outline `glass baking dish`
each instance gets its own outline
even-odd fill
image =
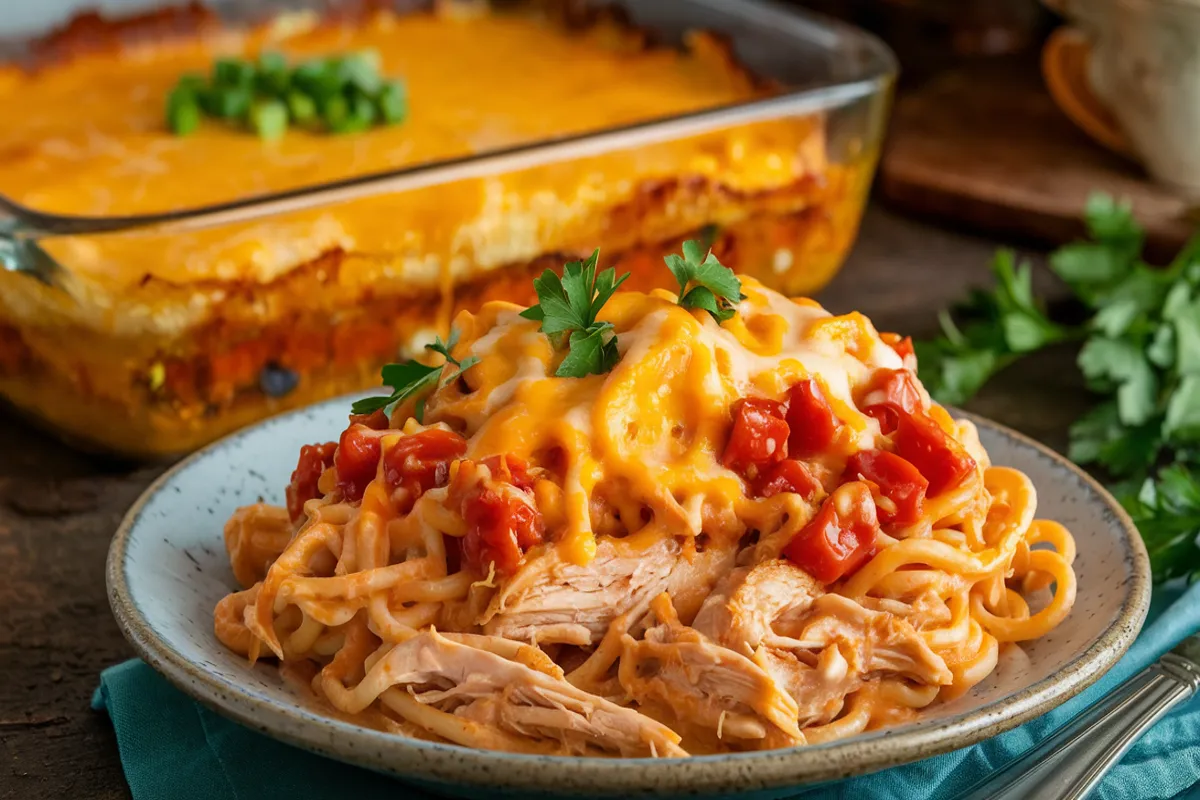
[[[547,37],[515,81],[476,69],[457,103],[436,103],[454,91],[419,93],[422,62],[411,62],[413,120],[386,134],[294,139],[295,150],[269,149],[250,136],[214,134],[196,144],[147,127],[101,143],[108,149],[70,170],[72,157],[96,142],[43,135],[35,146],[20,140],[20,125],[53,127],[52,115],[20,102],[25,79],[42,93],[61,91],[88,121],[89,85],[105,67],[106,22],[83,20],[92,52],[63,54],[63,37],[44,38],[8,53],[22,65],[0,73],[0,100],[29,112],[12,125],[18,138],[0,141],[0,319],[0,395],[73,442],[131,455],[154,456],[184,452],[269,414],[375,384],[381,364],[413,355],[461,309],[495,297],[528,303],[533,275],[600,248],[603,262],[631,271],[637,289],[672,283],[660,257],[687,238],[705,238],[725,263],[791,295],[815,292],[835,274],[854,239],[877,159],[896,71],[890,52],[875,38],[848,26],[759,0],[624,0],[537,4],[538,25],[563,27]],[[325,45],[449,17],[456,38],[475,24],[514,25],[530,16],[533,3],[494,3],[491,10],[440,3],[433,11],[397,0],[398,12],[331,18],[311,2],[232,4],[154,15],[151,27],[130,26],[133,38],[168,54],[135,89],[161,97],[178,77],[186,46],[211,54]],[[531,109],[511,114],[512,129],[497,134],[494,114],[482,139],[443,126],[441,139],[422,134],[423,117],[485,119],[473,110],[506,93]],[[637,111],[666,86],[675,112],[665,117]],[[617,65],[609,81],[602,69],[585,72],[591,62]],[[70,74],[72,63],[82,84],[70,95]],[[428,144],[432,158],[410,156]],[[612,40],[613,54],[592,50]]]

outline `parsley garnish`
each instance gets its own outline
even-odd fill
[[[451,351],[458,341],[460,333],[456,330],[451,330],[447,342],[436,336],[434,343],[425,345],[425,349],[442,354],[445,359],[445,364],[434,366],[426,365],[414,360],[399,364],[389,364],[384,366],[381,371],[383,385],[394,389],[390,395],[364,398],[354,402],[351,409],[353,414],[368,414],[381,409],[389,409],[411,397],[421,395],[441,384],[445,385],[456,379],[466,371],[479,362],[479,357],[470,356],[460,362],[451,355]],[[447,364],[457,367],[455,371],[439,381]],[[421,422],[424,407],[422,398],[418,403],[416,418]]]
[[[533,282],[540,302],[521,312],[521,316],[541,323],[540,330],[548,335],[558,348],[566,338],[569,350],[555,372],[556,377],[581,377],[591,374],[603,374],[612,369],[619,357],[611,322],[596,322],[597,315],[618,287],[629,277],[629,272],[617,278],[614,267],[596,273],[599,252],[598,248],[586,262],[576,261],[565,265],[561,279],[549,268]]]
[[[961,403],[971,397],[994,373],[1028,353],[1057,342],[1079,338],[1085,340],[1076,362],[1100,402],[1071,427],[1069,456],[1079,463],[1097,465],[1113,479],[1112,487],[1136,522],[1149,550],[1156,579],[1200,578],[1200,355],[1200,235],[1194,237],[1165,269],[1150,266],[1140,258],[1145,237],[1127,205],[1098,194],[1089,200],[1085,213],[1090,240],[1065,246],[1052,253],[1049,264],[1091,314],[1081,325],[1064,326],[1050,320],[1032,298],[1028,265],[1013,269],[1012,254],[1000,253],[992,269],[998,281],[995,290],[976,292],[964,309],[969,320],[961,329],[944,313],[940,339],[917,345],[922,378],[933,395],[943,402]]]
[[[1024,262],[1017,264],[1011,250],[1001,250],[996,253],[991,268],[997,287],[991,292],[979,290],[972,292],[967,301],[955,309],[966,322],[960,327],[946,310],[939,315],[942,337],[932,342],[917,342],[916,346],[923,382],[943,403],[960,404],[975,394],[989,378],[1025,354],[1074,336],[1074,332],[1050,321],[1032,295],[1031,266]]]
[[[387,364],[381,370],[382,384],[395,390],[389,395],[364,398],[354,402],[351,409],[353,414],[368,414],[380,409],[386,409],[436,386],[443,366],[430,366],[411,360],[402,364]]]
[[[669,253],[664,260],[679,284],[678,304],[684,307],[707,311],[719,323],[729,320],[736,312],[732,305],[743,299],[740,281],[730,268],[723,266],[710,249],[704,248],[699,241],[689,240],[682,244],[683,255]]]
[[[469,356],[460,362],[452,356],[451,351],[457,345],[459,338],[459,330],[451,329],[447,341],[443,342],[440,337],[436,337],[433,343],[425,345],[425,349],[441,354],[448,363],[459,368],[443,379],[442,384],[448,384],[456,379],[469,369],[480,361],[478,356]]]

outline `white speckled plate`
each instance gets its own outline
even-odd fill
[[[153,484],[131,509],[112,542],[107,568],[110,602],[119,626],[142,657],[178,687],[218,711],[264,733],[315,752],[470,797],[494,796],[498,793],[627,796],[638,794],[733,794],[775,790],[870,771],[962,747],[1015,726],[1058,705],[1098,679],[1125,651],[1142,625],[1150,594],[1148,559],[1134,527],[1112,498],[1075,466],[1045,448],[1005,428],[973,417],[995,464],[1017,467],[1030,475],[1039,493],[1039,516],[1061,521],[1074,533],[1078,546],[1078,601],[1070,617],[1052,634],[1026,647],[1028,661],[1013,660],[962,699],[930,709],[918,723],[828,744],[765,752],[671,760],[560,758],[501,754],[405,739],[331,719],[312,701],[293,692],[268,665],[253,667],[221,646],[212,633],[212,607],[235,585],[223,547],[222,525],[235,508],[262,498],[279,502],[301,445],[335,438],[345,424],[348,400],[339,399],[266,421],[227,438],[179,463]]]

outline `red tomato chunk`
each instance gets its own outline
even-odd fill
[[[889,344],[892,348],[902,360],[904,368],[915,373],[917,369],[917,360],[914,345],[911,337],[906,336],[902,338],[895,334],[882,334],[885,343]]]
[[[414,499],[430,489],[448,484],[450,463],[466,453],[466,440],[457,433],[437,428],[432,428],[400,439],[384,456],[384,476],[391,488],[403,487],[411,493]]]
[[[370,428],[361,424],[352,424],[341,435],[334,462],[337,469],[338,485],[344,498],[352,502],[360,500],[368,484],[374,479],[381,452],[381,438]]]
[[[961,483],[976,467],[975,460],[930,417],[924,413],[900,418],[895,440],[896,453],[915,467],[928,480],[928,492],[930,496],[936,495]]]
[[[922,411],[922,398],[911,373],[907,370],[881,370],[876,376],[871,388],[863,398],[862,404],[864,412],[879,420],[883,434],[890,434],[896,429],[900,417],[912,415]]]
[[[463,514],[468,530],[462,541],[462,558],[465,565],[479,574],[488,574],[490,564],[494,564],[495,572],[501,575],[511,575],[519,567],[524,551],[542,542],[544,534],[543,520],[530,495],[514,486],[487,481],[463,501]]]
[[[880,492],[894,507],[877,503],[877,516],[882,524],[910,525],[920,520],[922,505],[929,483],[911,463],[893,453],[876,449],[855,453],[848,462],[843,480],[864,480],[878,486]]]
[[[390,424],[388,416],[381,408],[375,411],[367,414],[351,414],[349,418],[350,424],[362,424],[372,429],[379,430],[383,430],[388,428]]]
[[[788,447],[790,455],[795,458],[807,458],[827,451],[834,441],[840,423],[823,391],[814,379],[806,379],[795,384],[789,391],[788,409],[786,418],[790,432]]]
[[[287,510],[292,521],[299,520],[303,515],[303,507],[306,502],[319,496],[318,482],[321,475],[332,463],[337,444],[335,441],[322,444],[305,445],[301,448],[297,466],[291,476],[290,482],[286,489]]]
[[[523,490],[531,490],[535,481],[529,472],[529,468],[524,460],[516,456],[506,454],[489,456],[483,459],[481,463],[488,468],[494,479],[509,483]]]
[[[873,554],[875,541],[879,528],[875,506],[868,487],[861,481],[841,485],[826,499],[817,513],[792,539],[784,549],[784,555],[819,581],[826,584],[834,582],[858,569]]]
[[[761,476],[755,487],[755,494],[761,497],[769,497],[782,493],[795,493],[800,495],[806,500],[811,502],[823,489],[821,483],[804,463],[793,459],[787,459],[772,466]]]
[[[784,419],[785,409],[782,403],[762,398],[744,398],[733,406],[733,425],[728,442],[722,456],[723,466],[742,472],[751,467],[782,461],[788,454],[789,425]]]

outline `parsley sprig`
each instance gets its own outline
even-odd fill
[[[740,281],[731,269],[721,264],[713,253],[698,241],[688,240],[682,244],[683,254],[668,254],[664,260],[679,284],[678,304],[682,306],[707,311],[719,324],[729,319],[736,313],[732,305],[744,299]]]
[[[444,364],[432,366],[413,360],[400,364],[388,364],[381,369],[382,385],[393,388],[392,394],[365,398],[354,402],[351,409],[353,414],[369,414],[381,409],[390,409],[411,397],[420,397],[415,415],[420,422],[423,416],[424,398],[420,396],[440,385],[447,385],[480,361],[477,356],[470,356],[460,361],[450,355],[459,340],[459,332],[453,328],[445,342],[438,335],[433,343],[425,345],[425,349],[441,354],[445,360]],[[452,365],[458,369],[443,377],[446,365]]]
[[[603,374],[612,369],[619,357],[612,323],[595,320],[597,315],[619,286],[629,277],[629,272],[617,277],[615,269],[609,268],[597,273],[598,249],[585,261],[576,261],[565,264],[561,278],[549,269],[533,281],[540,302],[521,312],[521,317],[541,322],[540,329],[560,348],[565,338],[569,349],[555,373],[556,377],[581,377],[591,374]]]
[[[1158,581],[1177,577],[1200,578],[1200,253],[1200,235],[1195,236],[1166,268],[1151,267],[1141,259],[1145,237],[1127,205],[1098,194],[1089,200],[1085,215],[1090,240],[1061,247],[1050,256],[1050,266],[1089,312],[1085,323],[1066,327],[1050,320],[1031,294],[1028,265],[1014,268],[1012,254],[1000,253],[992,268],[998,283],[993,291],[975,293],[963,311],[970,321],[961,328],[945,313],[941,338],[917,345],[922,378],[933,395],[944,402],[961,403],[971,397],[993,374],[1028,353],[1065,340],[1084,339],[1076,363],[1100,402],[1071,427],[1069,456],[1078,463],[1095,465],[1113,478],[1113,487],[1143,534]]]
[[[443,342],[440,337],[435,337],[435,342],[425,345],[425,349],[442,355],[447,363],[459,368],[441,380],[442,384],[446,385],[455,380],[465,372],[480,361],[479,357],[472,355],[460,361],[455,358],[451,352],[458,342],[460,335],[458,329],[451,329],[447,341]]]

